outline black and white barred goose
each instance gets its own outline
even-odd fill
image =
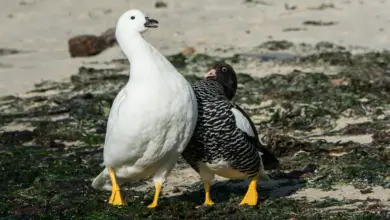
[[[215,174],[227,178],[235,179],[248,178],[252,179],[247,192],[240,205],[246,204],[252,206],[257,204],[258,198],[256,187],[258,178],[265,180],[270,180],[263,168],[267,169],[276,167],[279,163],[278,159],[260,143],[257,132],[253,123],[249,117],[241,108],[229,101],[234,97],[237,87],[237,81],[236,74],[231,66],[223,62],[219,62],[206,74],[205,79],[197,82],[192,86],[196,96],[198,104],[198,118],[196,127],[194,133],[190,142],[182,154],[184,158],[190,165],[194,169],[198,172],[204,184],[205,192],[205,200],[204,205],[212,205],[214,204],[210,197],[210,186]]]

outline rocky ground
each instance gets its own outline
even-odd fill
[[[112,102],[119,89],[127,82],[128,60],[113,60],[109,63],[112,68],[98,69],[83,67],[66,82],[45,81],[36,85],[34,90],[22,96],[6,96],[0,98],[0,217],[6,219],[221,219],[390,219],[390,52],[371,52],[353,55],[348,48],[324,42],[314,45],[296,44],[285,41],[269,41],[244,54],[238,54],[228,57],[218,57],[200,53],[185,55],[180,53],[168,56],[172,62],[191,83],[200,78],[214,60],[223,60],[231,64],[238,72],[239,89],[234,101],[240,104],[250,115],[254,121],[263,140],[281,161],[281,169],[268,171],[273,181],[259,183],[260,205],[255,207],[239,207],[238,204],[246,190],[247,181],[238,180],[230,181],[218,177],[212,188],[212,196],[217,204],[213,207],[194,208],[203,201],[203,188],[196,173],[181,159],[168,179],[158,209],[148,210],[145,206],[152,200],[153,188],[150,180],[140,181],[127,185],[122,192],[129,206],[118,208],[107,205],[109,193],[95,190],[91,187],[91,181],[101,170],[102,152],[107,116]],[[261,71],[263,65],[275,67],[262,78],[255,78],[249,75],[249,71]],[[302,51],[297,55],[292,55],[291,51]]]

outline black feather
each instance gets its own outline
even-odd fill
[[[255,137],[252,137],[248,136],[248,138],[252,138],[256,139],[253,141],[256,143],[256,147],[259,151],[263,153],[262,160],[263,160],[263,164],[265,169],[273,169],[279,166],[279,160],[275,157],[273,153],[264,146],[259,139],[258,135],[259,136],[257,131],[253,122],[250,118],[248,114],[240,107],[238,105],[234,105],[236,109],[240,111],[246,118],[249,122],[254,134],[255,134]]]
[[[198,121],[192,138],[189,144],[183,152],[183,157],[195,170],[199,172],[199,163],[211,163],[219,160],[228,161],[232,168],[248,175],[248,177],[252,177],[259,173],[261,166],[261,159],[258,152],[260,150],[267,156],[272,155],[271,160],[276,159],[270,152],[261,148],[260,142],[257,136],[251,137],[237,127],[234,114],[230,109],[238,108],[229,101],[224,92],[223,86],[215,80],[203,80],[196,83],[192,86],[196,96],[198,104]],[[255,134],[257,134],[252,122],[251,126]],[[250,121],[249,116],[245,115]]]

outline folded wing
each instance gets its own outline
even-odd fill
[[[260,142],[257,131],[253,123],[250,118],[246,113],[244,113],[246,112],[237,105],[233,105],[235,106],[231,110],[235,118],[236,124],[237,127],[247,135],[249,139],[252,139],[254,143],[257,143],[255,145],[258,150],[263,153],[262,158],[264,166],[267,169],[272,169],[278,166],[279,164],[279,160]]]

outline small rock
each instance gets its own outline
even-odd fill
[[[303,24],[304,25],[320,26],[329,26],[338,24],[338,22],[332,21],[328,21],[312,20],[306,20],[308,21],[304,21]]]
[[[264,115],[260,114],[262,115],[254,115],[251,117],[253,122],[256,124],[259,124],[267,122],[272,118],[270,116]]]
[[[103,11],[104,14],[108,14],[112,13],[112,9],[107,9]]]
[[[27,130],[22,130],[20,131],[13,131],[5,132],[0,134],[0,143],[9,144],[13,144],[17,143],[18,144],[28,142],[33,140],[35,135],[35,133],[31,131]]]
[[[172,189],[172,193],[177,193],[181,192],[180,188],[176,186]]]
[[[275,104],[274,101],[270,99],[271,100],[263,101],[261,102],[259,108],[261,109],[271,107]]]
[[[307,31],[307,28],[293,27],[289,27],[291,28],[286,28],[282,29],[283,32],[287,32],[298,31]]]
[[[167,3],[166,3],[162,1],[157,1],[155,4],[155,8],[166,8],[167,7]]]
[[[334,86],[346,86],[350,85],[351,81],[351,79],[347,78],[342,77],[344,78],[335,79],[331,80],[331,84]]]
[[[373,190],[370,186],[369,188],[362,189],[359,191],[363,194],[368,194],[373,192]]]
[[[191,55],[195,53],[195,49],[192,47],[187,47],[182,51],[182,55],[186,56]]]
[[[386,115],[382,114],[383,115],[379,115],[377,118],[377,120],[384,120],[386,117]]]
[[[92,35],[80,35],[70,38],[68,41],[68,47],[71,57],[84,57],[96,55],[98,54],[104,50],[108,47],[105,40],[101,37],[96,36]]]
[[[5,48],[0,48],[0,56],[5,55],[10,55],[20,53],[21,51],[15,49]]]
[[[295,45],[292,42],[283,40],[272,40],[265,42],[258,46],[259,48],[268,50],[273,51],[283,50],[287,50],[293,47]]]
[[[297,8],[297,6],[295,5],[290,5],[286,3],[285,4],[284,6],[286,10],[296,10]]]

